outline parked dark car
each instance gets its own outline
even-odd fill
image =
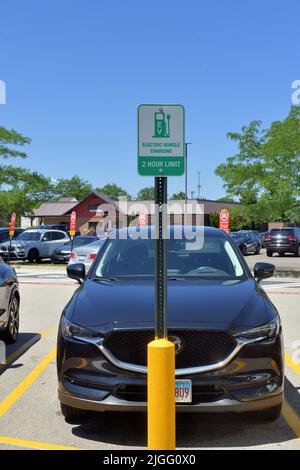
[[[260,253],[260,242],[257,236],[251,232],[231,232],[230,235],[234,242],[236,246],[238,246],[240,250],[244,256],[251,253],[258,254]]]
[[[0,228],[0,243],[2,243],[10,240],[9,232],[9,228]],[[17,237],[17,236],[23,232],[24,232],[24,229],[19,228],[15,228],[14,236],[13,238]]]
[[[19,329],[19,314],[20,298],[17,275],[13,267],[7,265],[0,257],[0,340],[1,340],[7,343],[12,343],[16,341]]]
[[[62,247],[55,249],[53,253],[52,252],[51,261],[54,263],[66,263],[69,261],[71,253],[71,249],[72,245],[71,241],[66,242]],[[73,243],[73,249],[87,245],[98,240],[98,238],[93,236],[79,236],[74,238]]]
[[[190,400],[176,404],[178,411],[209,412],[251,412],[269,421],[279,417],[283,398],[284,366],[281,322],[277,310],[259,284],[259,280],[273,276],[274,266],[267,263],[256,263],[253,277],[242,255],[228,235],[218,229],[206,227],[192,240],[185,236],[178,240],[178,227],[170,227],[168,245],[168,338],[176,344],[176,380],[190,382]],[[57,361],[59,396],[62,412],[67,419],[81,419],[86,410],[99,411],[146,411],[147,399],[147,344],[154,338],[154,240],[147,238],[149,227],[141,229],[141,238],[131,239],[131,230],[136,235],[135,229],[122,229],[106,240],[87,275],[83,264],[78,263],[68,266],[68,276],[82,283],[65,308],[61,317],[58,335]]]
[[[271,229],[265,239],[266,243],[267,256],[272,257],[273,253],[277,253],[282,256],[286,253],[291,253],[296,256],[300,256],[300,228],[293,227],[295,228],[283,227],[285,228],[281,228]]]

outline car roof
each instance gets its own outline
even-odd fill
[[[34,232],[38,233],[51,232],[57,232],[66,234],[67,233],[61,230],[55,229],[35,229],[29,228],[31,229],[27,229],[26,232]]]

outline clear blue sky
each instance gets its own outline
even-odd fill
[[[7,104],[0,106],[0,123],[32,137],[32,144],[28,149],[29,157],[26,161],[17,163],[55,178],[77,174],[99,187],[110,181],[121,185],[134,195],[141,187],[152,184],[152,178],[138,176],[136,168],[136,109],[139,103],[182,103],[186,109],[186,139],[192,143],[189,149],[189,189],[196,189],[198,170],[202,172],[202,195],[210,199],[224,196],[221,179],[214,175],[214,168],[235,151],[235,145],[226,138],[227,131],[236,131],[253,119],[262,119],[267,126],[272,120],[284,118],[291,104],[291,82],[300,78],[300,61],[299,30],[300,4],[298,0],[253,0],[246,2],[238,0],[108,0],[11,0],[1,4],[0,19],[0,78],[7,83]],[[169,193],[184,189],[184,177],[169,178]]]

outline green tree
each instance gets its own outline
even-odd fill
[[[209,214],[209,220],[210,226],[214,227],[219,228],[219,214],[217,212],[213,212]]]
[[[241,133],[229,133],[228,137],[238,144],[238,153],[227,159],[226,163],[219,165],[215,171],[217,175],[223,178],[226,191],[231,197],[239,197],[243,207],[245,220],[251,220],[257,224],[269,220],[287,222],[294,221],[299,215],[300,177],[300,107],[296,106],[291,108],[287,117],[282,121],[276,121],[272,123],[269,129],[262,129],[261,121],[253,121],[248,126],[244,126]]]
[[[22,135],[13,129],[9,130],[1,126],[0,129],[0,157],[5,159],[11,157],[16,157],[25,158],[28,156],[25,152],[15,149],[14,146],[23,146],[31,143],[31,139]]]
[[[137,197],[138,200],[154,200],[155,198],[155,190],[154,186],[148,186],[150,187],[145,187],[139,190]]]
[[[222,197],[218,199],[217,200],[217,201],[222,202],[236,202],[233,200],[235,199],[229,196],[225,196],[223,197]]]
[[[180,192],[174,193],[171,198],[173,199],[180,200],[185,199],[185,192],[181,191]]]
[[[129,193],[121,187],[113,183],[111,184],[107,184],[102,187],[98,188],[95,189],[95,191],[101,192],[113,200],[117,200],[120,198],[124,197],[128,199],[132,199]]]
[[[20,223],[20,216],[26,212],[30,212],[33,208],[37,206],[42,202],[53,198],[54,194],[52,185],[50,179],[36,172],[32,172],[23,168],[1,165],[0,168],[0,217],[1,223],[6,225],[8,222],[12,212],[16,212],[17,216],[17,222]]]
[[[62,178],[57,180],[56,184],[54,186],[55,195],[59,198],[64,197],[73,197],[80,201],[86,198],[90,194],[92,193],[93,189],[92,185],[88,181],[83,179],[76,175],[69,179],[64,179]]]

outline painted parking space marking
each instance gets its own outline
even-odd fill
[[[300,365],[293,361],[292,357],[287,353],[285,353],[285,361],[288,366],[293,369],[293,371],[297,373],[300,377]]]
[[[56,356],[56,347],[54,347],[37,365],[23,380],[0,404],[0,418],[19,400],[26,391],[37,379],[50,363],[50,362],[54,360]]]
[[[282,414],[286,422],[297,438],[300,439],[300,418],[286,399],[285,399],[283,403]]]
[[[22,447],[43,450],[84,450],[79,448],[68,446],[59,445],[36,441],[27,440],[16,438],[5,436],[0,436],[0,443],[8,444],[17,446]]]

